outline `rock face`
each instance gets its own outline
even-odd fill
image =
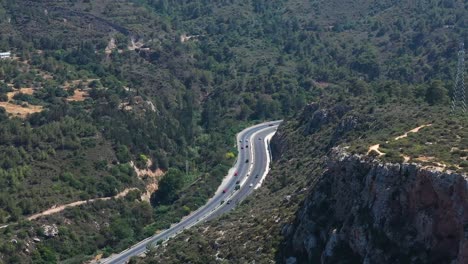
[[[336,148],[332,151],[326,170],[298,213],[295,222],[282,228],[285,239],[281,255],[284,262],[291,263],[462,263],[468,263],[468,192],[467,175],[427,170],[415,164],[381,164],[367,157],[347,154],[343,149]]]
[[[329,108],[321,108],[318,103],[311,103],[305,107],[300,118],[300,122],[306,124],[304,130],[303,134],[308,135],[319,130],[323,126],[341,119],[345,114],[351,110],[351,107],[344,105],[337,104],[336,106]],[[353,128],[357,125],[357,121],[351,121],[355,124],[352,124]],[[343,126],[350,126],[347,124],[343,124]]]
[[[287,152],[289,148],[291,136],[284,132],[298,129],[302,135],[307,136],[311,135],[327,126],[331,128],[332,133],[329,138],[330,140],[323,149],[328,149],[335,145],[341,137],[352,131],[365,126],[363,120],[351,114],[352,107],[338,103],[330,107],[322,106],[318,103],[314,102],[307,105],[297,120],[299,122],[292,124],[282,124],[274,136],[270,143],[270,145],[272,152],[273,160],[279,160],[283,153]],[[285,129],[284,126],[293,126]]]
[[[289,144],[287,135],[280,129],[277,130],[277,131],[270,142],[270,147],[273,159],[274,160],[279,160],[281,156],[285,151]]]
[[[44,234],[47,237],[54,237],[58,235],[59,233],[58,227],[54,224],[52,225],[44,225],[42,226]]]

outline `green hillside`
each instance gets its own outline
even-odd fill
[[[106,256],[164,228],[200,206],[212,195],[233,161],[228,152],[235,152],[233,135],[248,125],[264,120],[297,117],[310,102],[349,105],[356,116],[366,116],[362,131],[351,133],[344,143],[357,153],[365,153],[370,145],[382,143],[381,151],[391,153],[383,158],[398,162],[405,154],[415,161],[421,157],[433,157],[426,163],[443,163],[452,170],[466,171],[465,117],[449,118],[448,108],[456,67],[457,48],[460,40],[466,39],[467,3],[460,0],[422,1],[350,1],[256,0],[204,1],[144,0],[95,1],[85,0],[51,1],[0,1],[0,51],[12,51],[15,57],[0,62],[0,225],[10,225],[1,230],[0,255],[6,263],[45,263],[59,261],[78,263],[102,253]],[[169,196],[152,195],[151,206],[139,197],[155,179],[138,176],[130,164],[132,160],[140,169],[161,170],[176,181],[161,182],[160,188],[173,190]],[[95,202],[31,221],[27,217],[52,207],[77,201],[114,196],[128,188],[139,188],[122,199]],[[278,181],[273,181],[268,188],[277,189],[306,187],[306,181],[298,176],[303,165],[296,165],[297,172],[284,174],[273,172]],[[384,142],[418,126],[432,123],[424,139]],[[313,154],[319,158],[334,144],[326,136],[317,138]],[[43,234],[42,225],[59,226],[59,235],[51,238]],[[278,237],[269,248],[268,258],[273,257]],[[440,139],[435,139],[448,127],[452,130]],[[292,215],[300,197],[286,214]],[[248,211],[246,204],[235,215]],[[319,164],[315,159],[306,164]],[[329,121],[333,125],[341,119]]]

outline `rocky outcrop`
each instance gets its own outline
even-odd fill
[[[335,148],[330,155],[327,167],[319,182],[313,189],[296,216],[295,222],[284,226],[282,232],[285,238],[281,256],[286,263],[464,263],[468,263],[468,194],[467,175],[448,172],[433,171],[423,168],[416,164],[382,164],[375,160],[365,156],[351,155],[340,148]]]
[[[57,228],[56,224],[52,224],[54,225],[44,225],[42,226],[43,230],[44,236],[49,237],[54,237],[58,235],[59,233],[58,226]]]
[[[357,130],[367,129],[366,122],[352,113],[352,107],[348,105],[338,104],[331,106],[322,106],[318,103],[313,102],[305,106],[304,109],[296,122],[286,122],[282,124],[274,136],[270,143],[273,159],[274,161],[279,160],[283,153],[286,153],[289,148],[290,143],[289,140],[293,137],[284,131],[293,131],[297,130],[303,136],[309,136],[321,130],[326,130],[329,126],[330,136],[321,134],[321,139],[329,138],[329,143],[322,146],[324,151],[326,151],[337,144],[347,133]]]
[[[342,118],[345,114],[351,110],[351,106],[342,105],[338,104],[332,107],[328,108],[320,107],[318,103],[312,103],[307,105],[304,109],[300,118],[300,122],[301,126],[304,126],[304,135],[308,135],[317,131],[325,125],[330,123],[334,123]],[[356,123],[354,126],[358,125]]]
[[[289,144],[288,142],[288,138],[286,133],[284,133],[282,129],[278,129],[270,141],[270,147],[273,160],[278,160],[285,151]]]

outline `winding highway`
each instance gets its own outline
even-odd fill
[[[213,197],[203,206],[184,218],[178,223],[163,231],[136,244],[122,252],[101,260],[97,263],[106,264],[122,264],[127,262],[131,257],[143,254],[147,249],[147,245],[166,240],[199,223],[213,219],[231,210],[257,188],[258,188],[268,172],[270,163],[269,140],[276,130],[281,121],[273,121],[255,125],[244,130],[237,135],[238,155],[236,163],[231,169]]]

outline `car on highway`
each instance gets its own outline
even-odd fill
[[[261,140],[263,138],[259,137],[258,140]]]
[[[238,172],[236,172],[235,171],[234,176],[238,176]]]
[[[248,148],[248,145],[246,145],[245,148]]]
[[[231,204],[231,200],[229,200],[228,199],[227,204]]]
[[[244,149],[242,146],[241,149]]]
[[[254,176],[265,173],[270,165],[270,160],[267,158],[268,152],[263,152],[265,145],[270,143],[265,141],[255,142],[255,135],[260,136],[265,140],[265,137],[272,135],[275,129],[266,127],[270,124],[267,123],[259,127],[251,128],[245,131],[242,137],[238,138],[237,149],[242,148],[251,143],[245,143],[253,139],[253,145],[244,152],[239,152],[238,161],[234,168],[234,173],[238,173],[234,180],[231,178],[221,186],[222,193],[217,192],[213,198],[193,214],[189,217],[183,219],[179,224],[172,226],[163,232],[152,237],[149,239],[156,241],[167,238],[168,236],[175,235],[205,220],[209,220],[224,214],[233,208],[242,201],[249,195],[254,192],[254,187],[258,187],[257,182],[260,182],[260,179],[253,180],[249,177],[244,178],[249,171]],[[126,263],[132,257],[145,252],[147,247],[148,240],[144,240],[130,247],[122,253],[113,255],[102,263],[113,263],[117,264]],[[256,167],[251,167],[250,162],[258,163],[262,170],[250,171],[253,169],[260,169]],[[255,153],[252,157],[250,152],[258,149],[262,149],[259,153]],[[244,185],[240,186],[240,182],[250,186],[250,188]],[[232,187],[232,182],[236,182],[235,187]],[[269,126],[276,126],[278,122],[272,124]],[[242,158],[244,158],[244,164],[240,163]],[[264,134],[255,134],[260,131]],[[226,206],[227,205],[230,201],[230,205]],[[249,136],[248,140],[245,139]],[[220,209],[220,203],[222,204]]]
[[[257,177],[260,175],[256,174],[255,178],[259,178]]]

